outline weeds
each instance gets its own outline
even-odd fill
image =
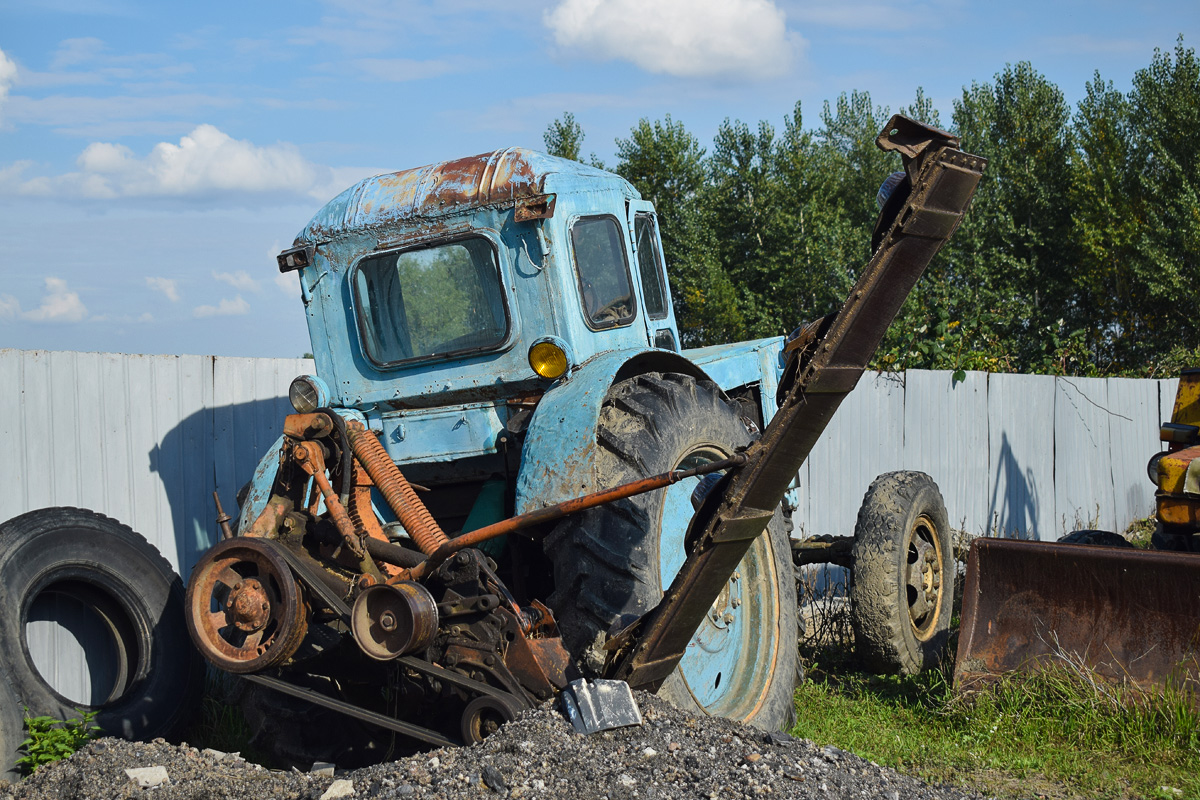
[[[1152,515],[1147,517],[1131,522],[1122,535],[1138,549],[1152,549],[1151,539],[1156,527],[1156,518]]]
[[[927,780],[965,784],[1002,796],[1073,798],[1181,797],[1200,798],[1200,717],[1193,692],[1177,685],[1153,692],[1099,680],[1078,665],[1058,663],[1034,675],[1010,673],[988,688],[964,697],[954,693],[948,671],[936,670],[917,676],[873,676],[840,668],[831,674],[814,665],[809,672],[811,680],[798,689],[796,735],[825,741]]]
[[[76,709],[80,716],[64,720],[58,720],[50,716],[24,717],[24,723],[28,736],[18,748],[27,754],[16,760],[17,767],[27,774],[31,774],[44,765],[58,761],[70,756],[100,734],[100,728],[93,723],[98,712]]]

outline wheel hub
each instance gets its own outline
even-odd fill
[[[934,522],[922,514],[916,521],[909,534],[908,549],[909,553],[906,579],[908,598],[908,612],[914,634],[920,641],[933,634],[940,614],[941,578],[941,554]]]
[[[227,603],[227,617],[232,625],[242,632],[251,633],[263,629],[270,619],[270,602],[266,591],[259,580],[255,578],[248,578],[232,588]]]
[[[707,621],[715,628],[725,630],[737,620],[736,611],[741,605],[740,589],[738,584],[740,576],[736,573],[724,587],[708,611]]]

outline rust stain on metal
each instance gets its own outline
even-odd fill
[[[1070,658],[1105,678],[1130,682],[1144,688],[1179,680],[1200,688],[1196,644],[1200,637],[1200,555],[997,539],[976,539],[969,554],[955,677],[961,689],[1011,671],[1034,671]]]
[[[537,195],[541,193],[538,179],[532,167],[519,150],[499,150],[458,159],[381,178],[380,185],[412,195],[411,212],[418,216],[442,213],[455,207],[483,205]]]

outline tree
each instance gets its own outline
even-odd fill
[[[1185,48],[1181,35],[1172,54],[1156,50],[1150,66],[1135,73],[1129,99],[1131,170],[1136,187],[1134,214],[1139,224],[1135,247],[1142,261],[1139,273],[1145,298],[1137,337],[1150,344],[1139,356],[1142,361],[1152,353],[1164,353],[1175,345],[1200,341],[1200,225],[1200,162],[1193,134],[1200,129],[1200,64],[1193,49]]]
[[[990,159],[967,219],[946,248],[946,287],[953,318],[968,307],[986,310],[974,323],[979,327],[972,338],[1000,345],[1017,369],[1047,368],[1047,358],[1081,321],[1081,312],[1071,278],[1077,254],[1071,239],[1071,214],[1068,205],[1072,148],[1069,111],[1060,90],[1024,61],[995,75],[995,85],[973,83],[954,104],[954,122],[966,150]]]
[[[1074,119],[1077,147],[1069,201],[1073,212],[1073,238],[1079,250],[1075,282],[1080,295],[1080,309],[1084,314],[1088,340],[1095,361],[1105,365],[1129,364],[1138,339],[1136,332],[1142,325],[1144,298],[1141,261],[1135,248],[1140,224],[1134,210],[1136,191],[1129,146],[1131,121],[1129,100],[1097,73],[1087,85],[1084,99],[1079,104]]]
[[[651,122],[644,118],[632,129],[629,138],[616,140],[618,161],[615,171],[631,182],[656,208],[670,280],[674,306],[684,344],[695,346],[734,340],[743,327],[732,285],[717,260],[713,234],[706,228],[701,195],[706,186],[707,168],[704,149],[684,125],[667,115],[664,120]]]
[[[772,170],[775,131],[764,121],[753,131],[744,123],[726,119],[718,129],[709,161],[710,181],[705,194],[704,212],[708,221],[706,227],[712,234],[717,256],[731,285],[736,287],[737,305],[744,329],[739,332],[739,338],[779,334],[785,322],[779,318],[775,292],[780,265],[778,261],[778,185]]]
[[[576,161],[581,161],[581,148],[585,135],[580,124],[576,121],[572,112],[565,112],[560,119],[556,119],[549,124],[543,134],[543,138],[547,154]]]

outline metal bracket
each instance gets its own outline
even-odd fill
[[[567,717],[577,732],[584,735],[615,728],[639,725],[644,721],[628,684],[624,681],[599,679],[589,682],[580,678],[571,682],[562,694],[562,703]]]

